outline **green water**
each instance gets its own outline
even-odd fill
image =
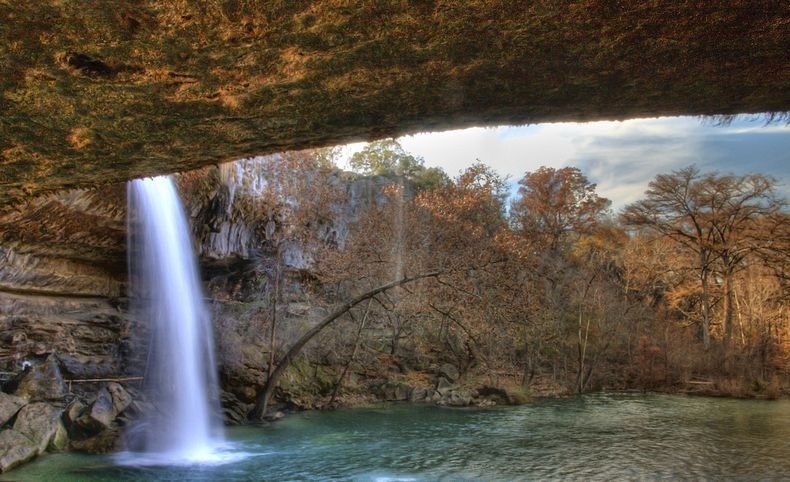
[[[488,409],[452,409],[412,405],[394,405],[293,415],[267,428],[237,428],[228,430],[237,462],[193,467],[149,467],[117,466],[117,457],[68,454],[50,455],[6,475],[4,480],[83,480],[87,481],[160,480],[346,480],[544,480],[551,479],[614,480],[631,479],[790,480],[790,401],[749,401],[658,395],[594,395],[586,397],[539,401],[528,406]]]

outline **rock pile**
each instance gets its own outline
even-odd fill
[[[69,449],[94,453],[105,453],[114,449],[119,439],[120,427],[128,421],[127,414],[135,406],[132,397],[122,385],[112,382],[103,383],[94,396],[86,398],[71,394],[61,374],[58,359],[54,354],[50,354],[42,362],[28,367],[14,382],[7,384],[3,389],[14,393],[0,392],[0,474],[28,461],[45,452],[57,452]]]

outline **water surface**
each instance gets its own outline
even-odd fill
[[[372,481],[405,480],[536,480],[559,479],[610,480],[615,479],[719,479],[768,480],[790,479],[790,401],[748,401],[661,395],[598,395],[542,401],[527,406],[487,409],[454,409],[414,405],[390,405],[325,412],[310,412],[294,415],[265,428],[238,428],[227,431],[237,462],[189,467],[133,467],[116,465],[114,457],[67,454],[50,455],[6,475],[6,480],[113,480],[349,480]]]

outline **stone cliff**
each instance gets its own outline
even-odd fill
[[[55,353],[66,381],[144,376],[147,324],[128,313],[126,295],[126,211],[125,184],[115,184],[96,190],[79,190],[39,197],[0,216],[0,367],[8,380],[27,367]],[[273,219],[263,204],[251,210],[249,202],[259,200],[270,186],[269,158],[245,160],[178,176],[179,187],[191,220],[196,247],[216,325],[219,366],[224,384],[246,403],[254,400],[256,388],[264,382],[270,358],[264,316],[270,307],[278,255],[281,259],[280,326],[276,335],[282,340],[325,314],[320,302],[308,300],[302,280],[311,267],[311,245],[324,242],[343,243],[349,224],[364,206],[376,202],[386,178],[352,179],[338,170],[327,177],[342,196],[343,204],[336,207],[332,222],[312,227],[307,238],[291,239],[280,236],[290,219],[279,214]]]

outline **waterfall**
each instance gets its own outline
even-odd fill
[[[145,379],[151,400],[156,409],[143,426],[142,451],[155,459],[168,463],[191,463],[211,460],[224,440],[219,416],[218,387],[210,316],[205,306],[187,221],[173,182],[168,176],[133,180],[128,183],[130,297],[135,314],[150,322],[151,334]]]

